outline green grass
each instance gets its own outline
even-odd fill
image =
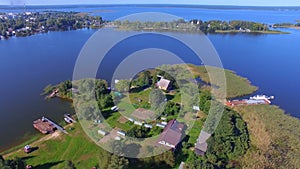
[[[99,164],[101,160],[100,153],[104,151],[103,149],[99,147],[90,140],[85,134],[79,124],[74,125],[75,130],[71,131],[69,135],[61,134],[59,137],[44,141],[38,144],[39,149],[29,154],[25,154],[22,150],[17,152],[13,155],[6,159],[10,159],[16,156],[20,157],[25,159],[26,163],[32,165],[37,168],[43,169],[43,168],[47,169],[49,168],[58,169],[63,168],[65,164],[63,161],[70,160],[74,163],[77,168],[90,168]]]
[[[133,125],[128,122],[124,123],[124,124],[119,122],[119,117],[120,119],[121,115],[119,112],[115,112],[111,114],[111,116],[106,119],[106,122],[113,128],[117,127],[125,131],[127,131],[133,127]]]
[[[197,119],[194,123],[193,127],[190,129],[189,134],[188,132],[189,138],[188,143],[191,143],[193,145],[196,143],[197,139],[198,138],[201,131],[203,127],[203,122],[199,119]]]
[[[173,98],[169,100],[172,101],[176,103],[181,104],[181,96],[180,91],[178,91],[173,95],[167,94],[166,97],[169,98],[167,97],[171,97]]]
[[[130,104],[130,100],[128,96],[123,97],[118,103],[117,106],[119,107],[119,111],[126,116],[128,116],[128,118],[131,114],[132,113],[136,110],[135,109],[131,103]]]
[[[225,72],[226,86],[225,86],[224,85],[222,81],[216,80],[216,84],[213,84],[221,88],[216,89],[216,93],[221,94],[224,87],[226,87],[226,92],[227,98],[233,98],[235,97],[247,95],[252,93],[256,91],[258,88],[252,85],[250,81],[248,79],[238,76],[235,72],[228,70],[223,71]],[[197,66],[193,65],[189,65],[189,66],[191,70],[194,75],[200,77],[204,82],[209,83],[210,83],[210,78],[208,74],[208,70],[216,74],[216,79],[222,79],[223,73],[222,75],[223,70],[218,68],[212,67]],[[223,87],[221,87],[219,86],[223,86]]]
[[[143,108],[148,109],[150,108],[149,97],[151,90],[151,88],[148,88],[148,89],[137,92],[131,92],[129,95],[130,101],[132,105],[134,105],[135,108]],[[139,101],[140,99],[140,103]]]

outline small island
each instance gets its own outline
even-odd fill
[[[292,23],[278,23],[271,26],[274,28],[287,28],[298,29],[299,31],[300,27],[300,21],[299,20],[295,21],[298,22],[296,24]]]
[[[120,30],[124,30],[147,31],[156,31],[163,32],[167,31],[176,32],[180,32],[197,33],[202,32],[206,34],[209,33],[243,33],[266,34],[288,34],[285,32],[270,29],[271,25],[256,22],[244,21],[239,20],[227,21],[214,20],[206,21],[199,20],[195,19],[190,21],[186,21],[182,19],[178,20],[169,22],[149,22],[133,21],[135,22],[127,21],[115,21],[107,25],[111,27],[115,27]]]

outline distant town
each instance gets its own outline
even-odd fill
[[[84,13],[72,12],[65,12],[48,11],[44,12],[34,12],[12,13],[0,13],[0,35],[1,33],[0,39],[6,39],[10,37],[15,36],[20,37],[33,35],[39,33],[46,33],[49,31],[62,31],[75,30],[85,28],[100,28],[104,22],[101,17],[97,16],[91,16]]]

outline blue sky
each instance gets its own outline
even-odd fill
[[[73,4],[182,4],[205,5],[229,5],[252,6],[300,6],[300,0],[0,0],[0,5],[24,5],[22,4],[31,5],[52,5]]]

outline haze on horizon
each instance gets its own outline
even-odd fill
[[[81,4],[79,5],[85,4],[83,5],[101,4],[105,5],[112,4],[163,4],[194,5],[222,5],[245,6],[300,6],[300,1],[298,0],[243,0],[190,0],[1,0],[0,5],[77,5]]]

